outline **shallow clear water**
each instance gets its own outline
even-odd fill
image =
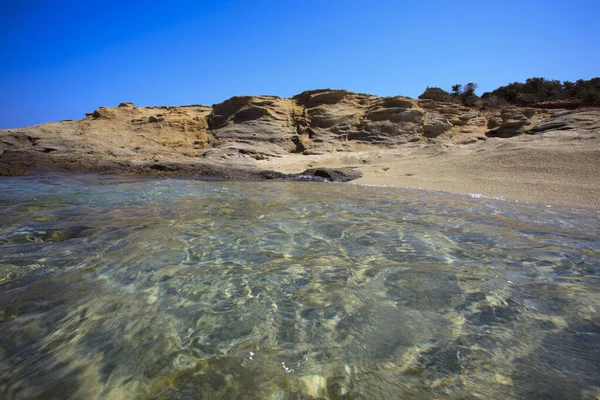
[[[167,399],[202,398],[295,399],[552,398],[597,398],[600,394],[600,214],[433,193],[342,184],[206,182],[181,179],[143,179],[88,175],[0,179],[0,398],[79,399]]]

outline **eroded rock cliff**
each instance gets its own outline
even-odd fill
[[[11,175],[43,170],[72,171],[175,171],[185,164],[234,163],[240,168],[250,168],[253,161],[279,157],[289,153],[316,154],[348,152],[366,148],[395,148],[401,146],[421,146],[431,144],[459,145],[495,137],[506,138],[523,134],[536,134],[550,130],[585,129],[597,132],[600,128],[600,110],[584,109],[569,111],[511,107],[498,112],[430,100],[416,100],[401,96],[385,98],[341,90],[322,89],[304,92],[291,98],[271,96],[238,96],[209,107],[200,105],[178,106],[138,107],[131,103],[122,103],[116,107],[100,107],[81,120],[60,122],[0,131],[0,175]]]

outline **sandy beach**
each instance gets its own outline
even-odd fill
[[[501,198],[509,201],[530,202],[559,207],[580,208],[600,210],[600,140],[597,136],[556,131],[536,136],[521,136],[508,139],[491,139],[470,144],[450,146],[444,144],[420,147],[395,149],[385,149],[321,155],[290,155],[257,162],[260,167],[287,173],[296,173],[310,167],[355,168],[364,176],[348,184],[388,185],[404,188],[432,190],[463,194],[471,194]]]

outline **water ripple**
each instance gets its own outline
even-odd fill
[[[0,397],[9,399],[52,398],[92,399],[121,398],[475,398],[593,398],[600,394],[600,335],[600,214],[393,188],[295,182],[242,183],[81,175],[32,178],[4,178],[0,179],[0,356]]]

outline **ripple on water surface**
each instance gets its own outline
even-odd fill
[[[328,399],[417,398],[595,398],[600,395],[600,290],[600,214],[592,212],[565,210],[426,192],[336,184],[208,182],[180,179],[143,179],[86,175],[0,179],[0,397],[24,399],[215,398]]]

